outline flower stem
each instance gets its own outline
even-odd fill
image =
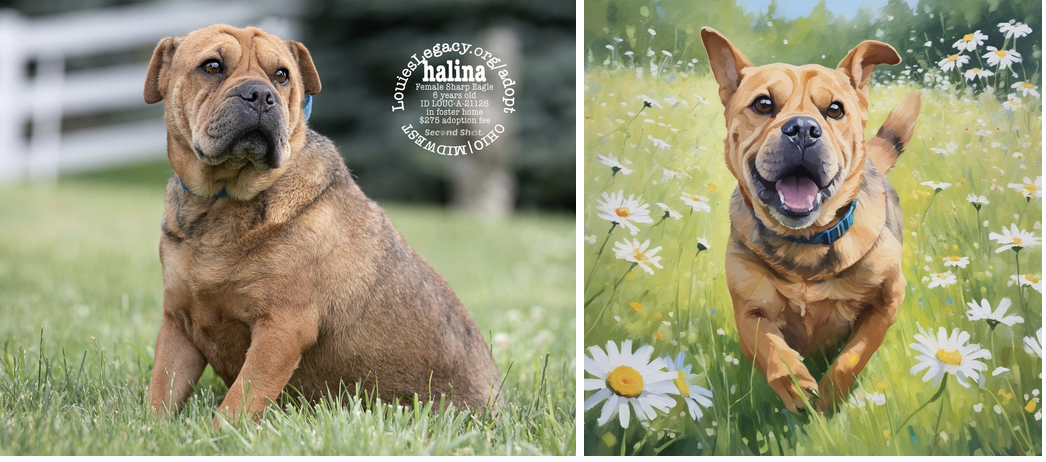
[[[934,193],[925,211],[924,212],[922,220],[920,223],[920,227],[925,223],[926,217],[934,199],[936,197],[940,190],[935,188]]]
[[[612,232],[618,224],[616,222],[612,222],[612,226],[608,231],[603,243],[598,251],[597,251],[593,265],[585,281],[586,284],[590,283],[594,272],[598,264],[599,259],[610,237]]]
[[[632,264],[613,286],[611,290],[611,294],[606,297],[598,313],[591,323],[588,331],[584,335],[588,336],[597,324],[605,312],[607,306],[609,301],[613,296],[620,284],[626,277],[638,264],[633,262]],[[595,297],[594,295],[589,301],[593,300]],[[600,293],[604,291],[601,290]]]
[[[898,434],[911,419],[920,411],[924,408],[938,399],[942,396],[945,390],[948,375],[946,373],[942,380],[941,386],[937,392],[925,403],[918,408],[895,429],[893,433]]]
[[[1021,275],[1019,263],[1019,247],[1014,247],[1015,251],[1015,258],[1017,274],[1017,284],[1016,284],[1020,302],[1025,316],[1028,316],[1027,308],[1024,301],[1023,296],[1023,290],[1021,284]]]

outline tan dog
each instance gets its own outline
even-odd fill
[[[489,403],[499,387],[499,375],[482,335],[447,283],[405,242],[378,205],[360,192],[331,141],[307,128],[302,111],[303,96],[320,92],[320,80],[307,49],[298,42],[282,40],[257,29],[217,25],[161,41],[152,55],[143,93],[147,103],[165,101],[169,159],[175,174],[167,185],[160,249],[164,282],[163,317],[157,340],[149,400],[158,413],[177,411],[208,363],[230,388],[219,410],[236,420],[245,412],[254,418],[289,385],[311,400],[340,391],[339,385],[362,381],[364,391],[376,387],[384,402],[408,402],[415,392],[424,401],[445,395],[459,406],[478,407]]]
[[[791,411],[801,411],[818,397],[817,408],[823,412],[846,398],[855,378],[881,343],[904,297],[905,280],[901,268],[902,217],[897,195],[885,176],[912,135],[920,103],[918,92],[906,97],[887,119],[875,138],[865,143],[863,132],[867,121],[869,81],[876,65],[900,63],[898,52],[883,42],[865,41],[852,50],[835,70],[816,65],[773,64],[756,67],[719,32],[707,27],[700,30],[724,107],[728,133],[725,143],[726,163],[739,184],[731,199],[731,236],[726,258],[726,274],[743,351]],[[835,359],[819,384],[810,374],[801,357],[819,352]]]

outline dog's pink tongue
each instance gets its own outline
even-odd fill
[[[796,211],[806,211],[812,209],[818,190],[817,185],[810,179],[806,177],[787,177],[780,180],[776,183],[777,190],[780,194],[785,205],[789,208]]]

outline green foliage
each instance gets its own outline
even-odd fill
[[[631,425],[622,430],[617,418],[599,426],[600,404],[584,413],[585,454],[794,455],[991,455],[1041,454],[1041,360],[1023,350],[1023,340],[1041,328],[1041,291],[1006,284],[1017,271],[1015,252],[994,253],[998,247],[987,235],[1013,223],[1041,236],[1042,197],[1027,199],[1007,185],[1041,176],[1041,110],[1036,99],[1012,112],[991,96],[895,83],[873,84],[866,136],[872,136],[892,108],[910,91],[924,90],[923,103],[914,138],[888,177],[899,193],[905,220],[903,266],[908,285],[896,322],[858,380],[852,400],[832,416],[790,414],[741,352],[723,267],[729,230],[728,203],[736,182],[723,161],[724,120],[715,82],[706,74],[659,78],[596,66],[586,72],[584,161],[585,284],[584,345],[598,347],[632,338],[635,347],[652,344],[655,358],[684,352],[700,386],[713,390],[713,405],[695,422],[678,397],[674,408],[641,425],[633,413]],[[911,344],[918,328],[960,328],[991,353],[985,385],[962,389],[953,380],[940,400],[914,416],[899,432],[897,427],[938,390],[908,371],[915,363]],[[596,203],[603,192],[640,196],[651,209],[654,224],[641,224],[635,237],[622,228],[596,216]],[[660,247],[661,265],[651,276],[614,257],[612,243],[635,238],[651,241],[650,248]],[[1004,296],[1014,301],[1009,313],[1023,316],[1024,323],[992,329],[983,321],[968,321],[966,303],[986,298],[994,308]],[[1020,273],[1040,279],[1041,246],[1020,251]],[[679,199],[683,192],[708,196],[711,212],[694,212]],[[948,270],[957,275],[958,284],[928,289],[928,275]],[[615,174],[595,156],[615,154],[632,172]],[[969,193],[987,196],[990,203],[978,211],[965,199]],[[660,201],[683,215],[660,222]],[[969,256],[966,268],[943,266],[949,256]],[[925,181],[947,182],[953,184],[935,196]],[[878,392],[886,401],[882,406],[863,397]],[[711,248],[698,253],[697,238],[706,238]],[[644,109],[643,97],[659,103]],[[612,244],[597,257],[605,238]],[[809,358],[811,370],[825,368]],[[1000,366],[1010,370],[991,375]]]
[[[716,28],[735,43],[755,65],[777,62],[796,64],[818,64],[834,68],[849,51],[862,40],[875,39],[891,44],[901,54],[903,65],[926,70],[936,69],[939,60],[957,52],[951,45],[968,33],[979,30],[990,37],[988,44],[1002,49],[1003,36],[997,24],[1013,20],[1028,24],[1034,33],[1017,42],[1016,49],[1025,59],[1025,65],[1018,68],[1022,80],[1039,81],[1042,43],[1035,39],[1041,31],[1041,1],[988,1],[920,0],[914,11],[905,0],[890,0],[879,12],[865,5],[854,18],[836,16],[828,9],[824,0],[806,16],[788,20],[781,11],[784,7],[775,0],[768,9],[755,12],[746,10],[742,2],[726,1],[704,2],[666,2],[655,0],[596,0],[585,2],[585,33],[586,65],[590,68],[610,60],[625,66],[634,63],[623,54],[631,50],[635,59],[646,60],[648,51],[652,51],[660,62],[664,56],[662,50],[672,53],[662,69],[664,73],[707,71],[707,56],[700,39],[699,28],[706,26]],[[986,51],[982,45],[976,53],[970,53],[973,67]],[[880,78],[897,77],[901,69],[878,72]],[[963,80],[957,73],[945,74],[954,84]],[[614,51],[604,48],[608,44],[616,46]],[[695,67],[688,66],[696,58]]]
[[[449,281],[488,339],[503,376],[506,408],[496,417],[440,408],[439,403],[400,409],[363,398],[325,400],[313,405],[288,400],[266,413],[260,424],[241,424],[213,432],[210,422],[227,389],[208,367],[184,411],[171,419],[154,418],[145,401],[144,391],[150,377],[153,348],[161,314],[162,284],[157,247],[163,202],[160,186],[117,183],[122,173],[66,181],[53,188],[21,187],[0,189],[0,352],[0,455],[101,455],[324,454],[573,454],[575,446],[574,257],[573,218],[525,213],[496,223],[436,208],[387,206],[391,218],[409,243]]]

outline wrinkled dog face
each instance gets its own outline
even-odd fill
[[[823,214],[832,215],[850,199],[836,196],[846,181],[858,181],[865,162],[863,130],[867,119],[867,81],[875,64],[889,62],[889,53],[897,54],[888,45],[877,42],[866,42],[852,51],[837,70],[817,65],[794,66],[783,63],[755,67],[728,41],[715,31],[702,33],[724,106],[727,126],[726,153],[728,166],[750,199],[761,204],[772,220],[766,225],[797,230],[813,226]],[[849,63],[856,59],[858,75],[854,77]],[[869,57],[869,51],[883,55]]]
[[[147,103],[166,99],[165,114],[170,134],[187,147],[202,164],[213,167],[210,178],[219,179],[246,168],[259,173],[267,173],[279,168],[288,161],[292,151],[291,142],[295,133],[303,128],[301,102],[305,94],[314,94],[319,91],[319,80],[307,51],[300,43],[283,40],[254,28],[240,29],[221,24],[194,31],[185,37],[164,39],[156,49],[146,82],[145,95]]]

